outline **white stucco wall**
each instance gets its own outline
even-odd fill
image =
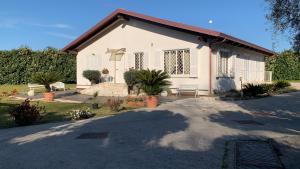
[[[196,55],[197,59],[193,61],[197,68],[197,75],[192,77],[184,77],[180,76],[171,78],[172,86],[173,89],[182,84],[196,84],[200,89],[207,90],[209,89],[209,49],[208,44],[198,41],[198,36],[148,23],[133,19],[131,19],[122,24],[118,24],[104,33],[102,33],[93,41],[83,46],[78,53],[77,58],[77,86],[80,88],[90,85],[90,82],[81,75],[84,70],[101,70],[104,68],[108,68],[110,72],[110,75],[114,75],[114,62],[109,60],[110,54],[106,53],[107,49],[113,49],[126,48],[126,52],[121,61],[117,61],[117,77],[116,79],[118,83],[124,83],[123,76],[123,72],[134,66],[134,61],[132,61],[134,52],[144,52],[147,59],[145,62],[147,68],[154,69],[163,69],[163,50],[180,49],[190,49],[192,55]],[[234,82],[234,86],[238,88],[240,87],[239,77],[243,75],[241,74],[243,58],[250,60],[249,62],[251,69],[249,70],[255,70],[252,61],[256,60],[260,60],[263,62],[261,53],[260,54],[243,49],[229,46],[223,46],[219,48],[227,48],[236,53],[237,55],[237,59],[235,59],[235,72],[236,76],[229,80]],[[216,79],[216,55],[213,55],[212,80],[213,89],[215,89],[220,79]],[[262,80],[264,79],[264,73],[262,72],[254,76],[252,73],[248,80],[249,82],[257,79]],[[264,71],[264,63],[261,63],[262,66]]]
[[[242,84],[251,83],[263,83],[264,81],[265,69],[265,57],[263,54],[246,49],[227,45],[221,45],[223,46],[218,46],[217,49],[220,50],[224,49],[230,51],[231,54],[232,52],[232,59],[230,59],[230,63],[228,64],[233,64],[234,70],[234,74],[233,78],[218,78],[217,75],[217,52],[215,51],[213,55],[213,71],[212,75],[213,75],[212,81],[213,85],[213,88],[217,90],[229,90],[232,88],[237,89],[241,89],[241,83],[240,79],[242,80]]]
[[[151,69],[163,69],[163,50],[176,49],[190,49],[192,53],[198,55],[197,64],[197,70],[198,74],[197,77],[171,77],[172,87],[176,87],[180,84],[195,84],[199,85],[199,88],[208,89],[208,56],[207,54],[209,50],[208,46],[200,43],[197,36],[169,29],[132,19],[131,19],[125,24],[119,25],[107,33],[102,36],[92,43],[80,50],[77,56],[77,83],[78,87],[82,87],[86,85],[90,85],[90,82],[82,76],[82,72],[88,69],[97,70],[101,70],[104,68],[108,68],[112,76],[113,74],[113,62],[109,60],[110,54],[106,54],[107,48],[112,49],[126,48],[126,52],[121,61],[119,61],[118,66],[123,66],[123,68],[119,67],[122,72],[116,74],[123,77],[123,71],[128,70],[129,67],[133,67],[134,63],[128,61],[128,58],[132,57],[134,52],[144,52],[148,59],[147,63],[147,67]],[[117,76],[118,82],[124,82],[124,80],[120,80]]]

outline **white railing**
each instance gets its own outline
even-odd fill
[[[266,82],[272,82],[272,71],[265,71],[264,80]]]

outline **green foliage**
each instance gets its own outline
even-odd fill
[[[83,77],[84,77],[89,80],[92,84],[97,84],[99,83],[101,78],[101,74],[100,71],[96,70],[87,70],[83,71]]]
[[[290,41],[292,41],[294,50],[299,54],[300,54],[300,0],[266,0],[266,1],[270,6],[269,11],[270,11],[268,15],[267,14],[267,19],[272,23],[275,30],[275,33],[279,31],[283,33],[287,31],[290,38]]]
[[[276,55],[277,56],[267,58],[266,63],[266,70],[269,70],[273,72],[273,80],[296,80],[300,79],[300,62],[298,57],[295,52],[294,52],[290,50],[287,50],[283,52]]]
[[[29,99],[26,99],[26,100],[12,110],[10,113],[14,120],[17,125],[28,125],[33,123],[40,119],[41,117],[40,113],[45,110],[45,107],[42,107],[37,104],[35,105],[31,105]]]
[[[259,95],[267,93],[267,92],[263,86],[258,84],[246,83],[248,84],[243,85],[243,89],[242,90],[244,95],[247,96],[255,97]]]
[[[152,70],[146,69],[148,70],[142,70],[137,73],[137,77],[141,84],[141,89],[149,96],[153,95],[157,95],[161,93],[164,89],[170,85],[171,85],[171,82],[166,79],[169,79],[170,77],[167,73],[160,70]]]
[[[132,89],[133,91],[133,87],[139,83],[139,80],[137,78],[137,74],[139,71],[132,68],[129,69],[129,70],[124,73],[124,78],[126,83],[128,87],[128,95]]]
[[[26,47],[22,47],[22,48],[10,50],[11,51],[0,51],[0,84],[23,84],[30,83],[31,81],[32,74],[38,72],[51,72],[55,71],[60,73],[62,77],[62,82],[68,83],[72,83],[76,82],[76,58],[74,55],[63,53],[57,50],[52,48],[48,48],[44,50],[40,51],[34,51]]]
[[[289,82],[285,81],[281,81],[283,80],[279,81],[276,81],[274,84],[274,89],[276,90],[285,88],[291,86],[291,84]]]
[[[43,73],[44,72],[41,72],[33,74],[32,78],[32,82],[35,83],[41,84],[45,86],[47,92],[50,92],[51,91],[50,84],[53,83],[54,83],[60,80],[61,79],[58,74],[53,72],[49,72]]]
[[[274,91],[274,84],[261,84],[259,85],[263,88],[264,92],[268,93],[272,93],[270,92]]]

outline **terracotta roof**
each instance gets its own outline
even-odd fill
[[[65,52],[74,50],[77,47],[92,37],[107,26],[113,22],[117,19],[119,15],[121,15],[138,19],[154,23],[169,27],[175,29],[189,32],[216,38],[221,39],[226,39],[226,41],[257,51],[270,56],[275,54],[274,53],[274,52],[265,48],[259,46],[254,44],[226,34],[221,32],[216,31],[202,28],[188,25],[171,21],[157,18],[129,11],[122,9],[117,9],[112,13],[94,26],[86,32],[73,41],[61,50]]]

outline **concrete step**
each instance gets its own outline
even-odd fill
[[[98,92],[98,96],[116,96],[123,97],[128,95],[127,90],[127,85],[123,83],[112,83],[104,82],[106,83],[102,83],[91,86],[91,87],[80,91],[81,94],[92,95],[94,95],[94,93]]]

